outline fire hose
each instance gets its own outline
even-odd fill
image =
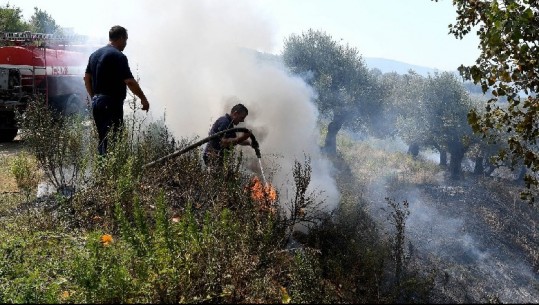
[[[261,158],[261,154],[259,148],[259,144],[254,136],[249,129],[241,127],[237,127],[218,132],[184,148],[167,155],[149,163],[146,164],[142,167],[145,169],[164,162],[170,159],[181,155],[191,150],[208,142],[213,139],[217,138],[223,135],[228,132],[237,132],[235,131],[244,132],[250,132],[251,147],[254,149],[257,157],[259,159]]]

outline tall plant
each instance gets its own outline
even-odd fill
[[[84,118],[77,116],[61,117],[47,106],[41,97],[29,104],[24,114],[19,117],[21,126],[21,139],[26,142],[30,152],[34,155],[48,182],[54,186],[57,190],[66,194],[70,194],[83,183],[91,155],[89,142],[94,140],[89,137],[92,133],[84,122]]]

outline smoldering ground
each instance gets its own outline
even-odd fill
[[[440,177],[435,181],[417,187],[409,186],[388,190],[388,181],[380,179],[371,184],[367,192],[368,202],[366,207],[379,223],[390,232],[396,230],[388,219],[390,211],[385,198],[390,198],[398,202],[408,201],[410,213],[406,221],[405,231],[407,255],[424,269],[436,268],[440,277],[436,279],[435,294],[439,300],[435,303],[485,302],[496,297],[501,303],[536,303],[539,299],[539,292],[536,287],[539,282],[539,277],[534,266],[534,259],[526,249],[527,245],[534,246],[532,241],[537,233],[535,226],[537,219],[536,211],[524,202],[517,202],[518,192],[511,193],[510,188],[497,190],[500,194],[492,193],[493,189],[485,188],[490,182],[475,181],[473,177],[455,183]]]

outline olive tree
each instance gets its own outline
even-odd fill
[[[486,104],[484,113],[473,111],[469,112],[469,121],[475,132],[481,133],[485,137],[496,137],[500,134],[509,133],[506,141],[508,149],[502,149],[498,156],[501,160],[508,159],[512,165],[524,164],[529,170],[525,177],[527,189],[522,195],[533,203],[537,193],[539,165],[539,151],[536,143],[539,133],[539,101],[537,94],[539,87],[539,62],[537,58],[539,51],[539,2],[527,0],[504,1],[480,0],[469,1],[463,0],[453,0],[457,15],[455,24],[449,24],[449,33],[460,39],[475,29],[479,39],[480,54],[473,66],[460,66],[459,71],[467,79],[481,85],[483,92],[491,91],[493,96]]]
[[[389,118],[394,122],[396,134],[409,146],[408,153],[415,157],[419,154],[420,147],[427,143],[428,135],[428,130],[424,128],[428,118],[423,115],[427,112],[422,110],[427,106],[423,97],[425,90],[425,78],[413,71],[409,71],[408,74],[403,75],[393,72],[384,74],[383,79],[383,86],[388,91],[387,102],[391,105],[386,112],[385,117]]]
[[[440,153],[440,165],[447,166],[447,152],[450,156],[449,167],[451,178],[459,179],[461,175],[461,165],[466,152],[475,141],[471,128],[467,122],[467,113],[473,105],[472,100],[462,82],[451,72],[436,73],[425,78],[412,71],[404,75],[389,75],[384,83],[387,89],[393,93],[390,94],[392,107],[397,114],[396,125],[398,135],[410,145],[409,152],[416,156],[420,146],[435,149]]]
[[[451,178],[455,179],[459,179],[461,174],[461,165],[465,154],[473,143],[473,132],[467,121],[467,113],[473,106],[472,101],[462,82],[458,79],[456,75],[450,72],[443,72],[432,76],[428,76],[424,95],[425,103],[430,106],[425,108],[427,120],[425,126],[429,131],[429,142],[441,152],[446,150],[449,154],[449,170]]]
[[[357,49],[337,42],[329,35],[322,31],[316,31],[311,29],[299,35],[294,34],[285,40],[283,54],[283,61],[292,73],[302,76],[315,90],[317,94],[315,101],[321,114],[329,118],[328,128],[324,146],[324,150],[329,153],[336,153],[336,137],[345,123],[352,127],[361,128],[366,126],[375,119],[376,113],[380,112],[380,99],[381,91],[374,78],[370,74]]]

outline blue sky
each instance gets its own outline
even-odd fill
[[[237,6],[238,14],[254,14],[270,28],[269,34],[265,33],[272,44],[265,50],[277,54],[282,48],[283,40],[291,34],[299,34],[309,29],[323,30],[334,38],[357,48],[364,57],[375,57],[391,59],[442,70],[454,70],[461,64],[472,65],[479,54],[477,37],[473,35],[460,40],[448,34],[448,25],[455,22],[455,10],[450,0],[441,0],[437,2],[427,0],[235,0],[232,5],[242,2],[245,6]],[[9,2],[23,9],[23,14],[27,19],[33,12],[33,7],[37,7],[48,12],[61,26],[74,28],[80,34],[105,33],[112,23],[132,24],[155,24],[155,20],[145,18],[145,8],[149,3],[162,8],[162,14],[166,14],[170,2],[164,1],[119,0],[111,1],[97,0],[84,2],[65,0],[19,0]],[[216,4],[222,0],[207,0],[205,6],[208,11],[220,6]],[[175,0],[176,3],[190,3],[186,0]]]

